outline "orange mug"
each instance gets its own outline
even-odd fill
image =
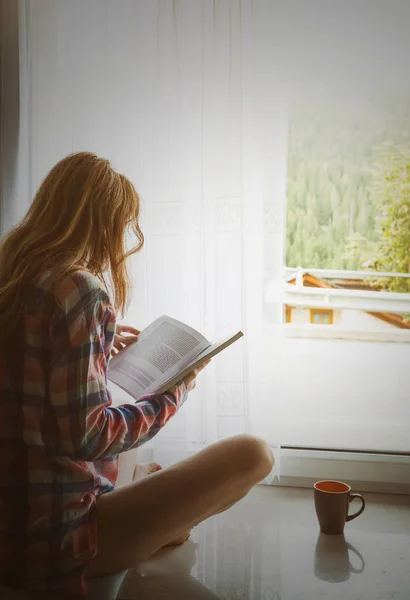
[[[365,500],[360,494],[352,493],[350,486],[343,482],[326,480],[315,483],[314,488],[314,497],[316,513],[319,521],[321,532],[326,534],[335,535],[343,534],[345,523],[350,521],[362,514],[365,508]],[[356,498],[360,499],[362,506],[357,512],[351,515],[348,514],[350,503]]]

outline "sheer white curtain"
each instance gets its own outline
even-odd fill
[[[89,150],[103,155],[134,181],[143,201],[142,227],[146,238],[145,248],[132,262],[135,289],[126,320],[141,328],[163,313],[185,321],[213,338],[225,327],[242,328],[246,338],[215,359],[199,379],[197,388],[175,419],[152,442],[141,449],[141,459],[153,458],[166,465],[221,437],[245,431],[260,435],[275,447],[279,441],[278,419],[281,382],[274,355],[280,353],[281,288],[286,161],[286,94],[279,75],[279,54],[275,44],[275,24],[269,3],[177,0],[26,0],[20,2],[20,29],[24,58],[19,67],[24,81],[20,120],[25,118],[29,143],[27,155],[19,155],[30,188],[21,192],[27,207],[42,177],[57,160],[72,151]],[[270,304],[270,314],[264,313],[263,292],[267,280],[277,292],[277,303]]]

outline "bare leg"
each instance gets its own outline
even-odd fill
[[[150,462],[143,464],[136,464],[133,475],[133,481],[137,481],[141,479],[146,476],[162,470],[162,467],[158,463],[154,462]],[[166,544],[165,546],[177,546],[182,545],[189,537],[192,529],[188,529]]]
[[[260,439],[247,435],[241,435],[219,442],[168,468],[101,496],[97,500],[98,554],[90,563],[87,572],[88,576],[103,575],[128,569],[145,560],[182,533],[209,517],[228,508],[246,495],[253,486],[269,474],[273,465],[273,455],[268,445]]]

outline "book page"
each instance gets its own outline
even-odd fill
[[[186,365],[184,369],[170,379],[164,382],[163,386],[158,389],[158,393],[162,393],[183,379],[196,368],[208,360],[212,358],[238,340],[243,336],[243,332],[239,331],[238,332],[222,339],[208,346],[196,356]]]
[[[194,329],[176,320],[166,316],[162,316],[141,332],[137,342],[127,347],[110,360],[108,374],[108,378],[136,399],[145,394],[153,393],[177,373],[185,368],[193,358],[209,346],[208,340]]]

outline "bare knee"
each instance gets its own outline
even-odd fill
[[[272,451],[268,444],[263,439],[247,434],[242,434],[231,438],[227,441],[230,445],[235,457],[235,463],[240,471],[255,484],[263,480],[271,471],[274,464],[274,459]]]

